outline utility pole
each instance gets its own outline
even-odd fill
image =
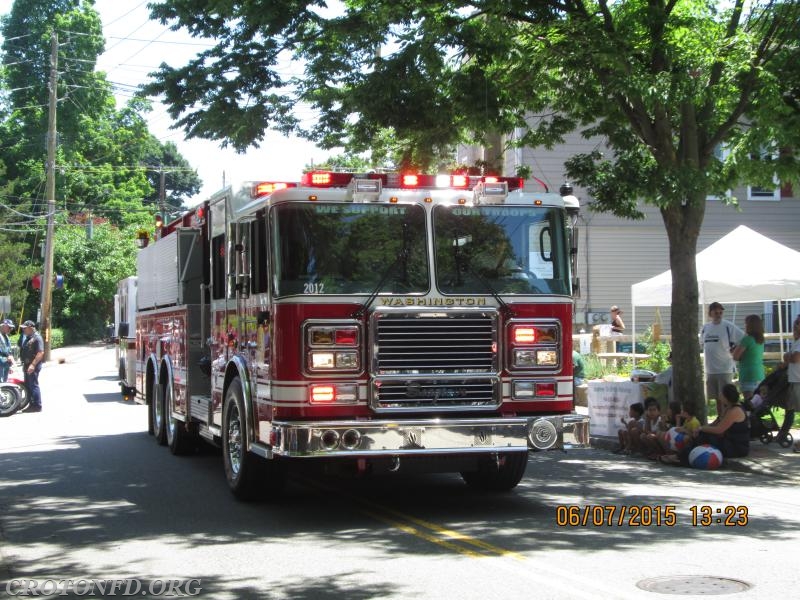
[[[50,321],[52,298],[54,241],[55,189],[55,168],[57,140],[56,125],[58,41],[57,34],[54,30],[51,34],[51,48],[49,90],[49,97],[45,194],[47,203],[47,227],[45,245],[44,270],[42,279],[40,329],[44,343],[44,361],[50,360],[51,341],[51,325]]]
[[[166,213],[166,173],[162,164],[159,168],[159,210],[165,222],[169,219]]]

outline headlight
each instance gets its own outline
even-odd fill
[[[334,352],[311,352],[311,369],[330,369],[334,368]]]
[[[358,354],[355,352],[346,351],[335,352],[335,364],[337,369],[354,369],[358,368]]]
[[[358,369],[359,365],[358,353],[354,351],[338,351],[334,352],[328,351],[312,351],[310,354],[310,369],[315,370],[341,369],[350,370]]]
[[[304,354],[305,360],[304,369],[308,374],[319,373],[354,373],[362,370],[361,359],[363,334],[358,323],[348,321],[328,322],[324,323],[309,321],[304,326]]]
[[[514,350],[514,367],[534,367],[537,365],[536,358],[536,351],[532,350]]]

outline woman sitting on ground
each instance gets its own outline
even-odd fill
[[[679,463],[689,465],[688,456],[692,449],[698,445],[709,444],[719,449],[724,458],[735,458],[747,456],[749,452],[749,444],[750,438],[748,417],[741,403],[738,389],[732,384],[728,384],[723,387],[722,393],[721,406],[722,411],[717,420],[712,424],[700,426],[696,431],[694,443],[682,450],[677,458],[670,455],[662,457],[662,462],[673,464]]]

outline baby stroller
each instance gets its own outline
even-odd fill
[[[762,397],[763,401],[760,405],[754,408],[749,400],[746,407],[750,411],[750,431],[751,439],[759,439],[764,444],[769,444],[776,438],[781,447],[788,448],[793,444],[793,437],[789,431],[794,417],[794,411],[785,411],[784,416],[784,423],[779,426],[775,412],[776,408],[786,409],[789,390],[788,375],[788,369],[779,367],[764,379],[756,389],[760,392],[765,386],[767,391]]]

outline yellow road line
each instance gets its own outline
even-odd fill
[[[337,489],[336,493],[366,508],[358,509],[363,513],[402,531],[446,548],[474,558],[497,556],[512,558],[519,561],[525,561],[526,557],[521,554],[489,543],[462,533],[404,513]],[[302,481],[308,486],[330,491],[332,487],[303,478]],[[477,552],[447,541],[446,539],[453,540],[465,545],[478,549],[484,552]],[[438,537],[423,530],[428,530],[443,537]]]
[[[479,548],[491,554],[513,558],[522,561],[526,560],[525,556],[516,552],[502,548],[481,540],[464,534],[460,532],[445,528],[431,522],[423,520],[390,508],[381,506],[377,506],[378,509],[406,520],[416,525],[428,529],[446,537],[474,547]],[[373,504],[369,501],[360,501],[366,504]]]
[[[404,523],[397,521],[379,513],[361,509],[360,512],[403,532],[443,547],[451,551],[456,552],[474,558],[486,558],[488,555],[480,553],[447,541]]]

